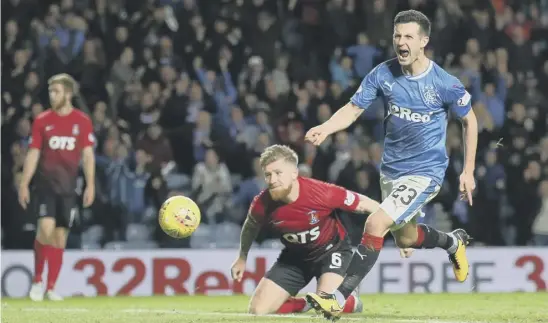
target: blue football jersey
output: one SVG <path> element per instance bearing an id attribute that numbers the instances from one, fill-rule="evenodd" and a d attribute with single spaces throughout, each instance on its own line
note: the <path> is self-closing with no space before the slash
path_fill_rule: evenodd
<path id="1" fill-rule="evenodd" d="M 420 175 L 429 177 L 441 185 L 448 163 L 448 157 L 446 151 L 446 132 L 449 109 L 459 118 L 463 117 L 471 110 L 471 97 L 460 81 L 432 61 L 426 71 L 419 75 L 413 76 L 405 75 L 397 59 L 392 59 L 380 64 L 367 75 L 356 92 L 350 100 L 353 104 L 364 109 L 368 108 L 377 97 L 381 96 L 385 103 L 385 133 L 384 150 L 381 166 L 381 171 L 384 175 L 394 179 L 407 175 Z"/>

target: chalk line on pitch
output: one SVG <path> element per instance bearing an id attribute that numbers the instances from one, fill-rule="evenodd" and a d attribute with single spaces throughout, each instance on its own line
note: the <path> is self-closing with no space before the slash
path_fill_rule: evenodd
<path id="1" fill-rule="evenodd" d="M 245 313 L 223 312 L 189 311 L 181 310 L 149 309 L 145 309 L 127 308 L 113 311 L 129 314 L 144 314 L 148 313 L 152 314 L 197 315 L 235 317 L 252 317 L 256 315 Z M 64 312 L 68 313 L 73 312 L 90 312 L 90 309 L 82 308 L 54 308 L 33 307 L 21 309 L 24 311 L 35 312 Z M 441 320 L 430 320 L 408 319 L 393 319 L 392 322 L 405 323 L 416 323 L 420 322 L 427 323 L 483 323 L 481 322 L 451 321 Z M 281 315 L 272 314 L 268 315 L 263 315 L 264 317 L 282 319 L 290 318 L 293 319 L 305 319 L 309 320 L 315 318 L 322 318 L 318 316 L 303 314 L 291 314 Z M 342 322 L 347 321 L 363 321 L 364 317 L 341 317 Z"/>

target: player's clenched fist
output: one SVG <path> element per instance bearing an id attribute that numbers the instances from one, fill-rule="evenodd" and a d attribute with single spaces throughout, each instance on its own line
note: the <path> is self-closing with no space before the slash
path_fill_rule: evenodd
<path id="1" fill-rule="evenodd" d="M 30 200 L 30 194 L 28 186 L 24 185 L 23 185 L 19 187 L 18 194 L 18 198 L 19 202 L 23 209 L 26 209 L 28 204 Z"/>
<path id="2" fill-rule="evenodd" d="M 241 258 L 242 257 L 238 257 L 231 267 L 231 274 L 233 279 L 239 282 L 242 280 L 246 267 L 246 260 Z"/>
<path id="3" fill-rule="evenodd" d="M 310 129 L 306 134 L 305 136 L 305 140 L 317 146 L 318 146 L 331 134 L 322 126 L 324 125 L 320 125 Z"/>
<path id="4" fill-rule="evenodd" d="M 411 257 L 412 254 L 414 250 L 413 248 L 403 248 L 405 249 L 400 249 L 400 256 L 403 258 L 407 258 Z"/>

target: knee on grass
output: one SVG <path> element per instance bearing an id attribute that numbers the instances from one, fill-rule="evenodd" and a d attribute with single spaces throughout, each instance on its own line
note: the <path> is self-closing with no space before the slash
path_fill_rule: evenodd
<path id="1" fill-rule="evenodd" d="M 258 315 L 256 316 L 266 315 L 274 313 L 268 306 L 264 306 L 252 304 L 253 305 L 250 305 L 248 309 L 248 313 L 252 315 Z"/>

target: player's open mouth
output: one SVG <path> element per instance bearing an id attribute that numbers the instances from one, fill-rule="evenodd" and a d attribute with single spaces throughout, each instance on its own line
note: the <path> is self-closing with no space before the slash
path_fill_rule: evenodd
<path id="1" fill-rule="evenodd" d="M 407 58 L 409 55 L 409 51 L 404 49 L 399 49 L 398 52 L 398 56 L 400 56 L 402 58 Z"/>

